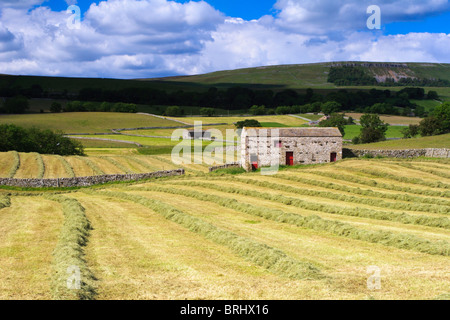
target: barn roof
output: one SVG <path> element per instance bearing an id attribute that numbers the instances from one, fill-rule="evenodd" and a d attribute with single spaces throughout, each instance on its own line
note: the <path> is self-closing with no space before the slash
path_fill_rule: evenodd
<path id="1" fill-rule="evenodd" d="M 261 131 L 266 130 L 267 133 L 261 132 L 262 136 L 263 135 L 271 136 L 271 130 L 279 130 L 279 137 L 343 137 L 338 128 L 330 127 L 318 127 L 310 128 L 306 127 L 290 128 L 272 128 L 250 127 L 245 127 L 242 129 L 247 131 L 247 136 L 259 136 Z"/>

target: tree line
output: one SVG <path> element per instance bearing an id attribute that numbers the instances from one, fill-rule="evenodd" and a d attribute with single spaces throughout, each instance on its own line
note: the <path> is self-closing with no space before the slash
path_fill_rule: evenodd
<path id="1" fill-rule="evenodd" d="M 10 151 L 14 150 L 18 152 L 35 152 L 43 154 L 74 155 L 84 155 L 84 149 L 82 144 L 78 141 L 65 137 L 62 132 L 54 132 L 50 130 L 44 130 L 36 128 L 24 128 L 11 124 L 2 124 L 0 127 L 0 135 L 3 139 L 0 139 L 0 152 Z"/>
<path id="2" fill-rule="evenodd" d="M 327 81 L 338 86 L 371 86 L 373 85 L 390 87 L 395 86 L 407 86 L 430 87 L 450 87 L 450 81 L 442 79 L 412 78 L 410 77 L 402 78 L 396 81 L 392 78 L 388 78 L 383 82 L 378 82 L 375 77 L 367 72 L 367 69 L 355 66 L 345 66 L 341 67 L 331 67 L 329 72 Z"/>

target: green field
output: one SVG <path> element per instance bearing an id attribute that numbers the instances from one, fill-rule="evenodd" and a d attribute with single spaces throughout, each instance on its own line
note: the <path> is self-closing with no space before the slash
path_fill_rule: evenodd
<path id="1" fill-rule="evenodd" d="M 120 184 L 55 194 L 49 190 L 43 193 L 0 192 L 0 267 L 4 272 L 0 293 L 1 299 L 238 299 L 283 299 L 287 300 L 318 299 L 432 299 L 448 297 L 450 280 L 448 269 L 450 250 L 450 186 L 450 161 L 425 159 L 409 160 L 378 159 L 374 160 L 347 160 L 338 163 L 283 170 L 274 176 L 262 176 L 258 173 L 217 176 L 198 173 L 184 177 L 175 177 L 132 184 Z M 114 163 L 127 168 L 149 167 L 165 161 L 161 158 L 141 157 L 113 156 L 112 160 L 91 158 L 104 171 L 111 170 Z M 67 290 L 66 268 L 76 265 L 81 271 L 82 286 L 80 290 Z M 367 285 L 371 266 L 376 266 L 380 272 L 380 289 L 372 290 Z M 75 172 L 84 170 L 82 165 L 76 166 L 74 161 L 79 159 L 68 157 Z"/>
<path id="2" fill-rule="evenodd" d="M 81 113 L 65 113 L 10 115 L 0 115 L 0 124 L 8 123 L 9 124 L 14 124 L 25 127 L 36 127 L 44 129 L 59 130 L 68 133 L 104 133 L 111 132 L 111 129 L 144 127 L 165 126 L 177 126 L 181 125 L 180 123 L 155 117 L 145 115 L 124 113 L 107 113 L 95 112 Z"/>
<path id="3" fill-rule="evenodd" d="M 344 139 L 349 140 L 350 140 L 359 135 L 362 127 L 358 125 L 348 125 L 346 126 L 345 127 L 345 134 Z M 406 127 L 402 126 L 389 126 L 387 131 L 386 134 L 386 138 L 402 138 L 403 136 L 404 135 L 400 131 Z"/>
<path id="4" fill-rule="evenodd" d="M 445 134 L 436 136 L 415 138 L 409 139 L 405 139 L 390 141 L 386 141 L 368 144 L 354 145 L 350 146 L 351 148 L 358 149 L 374 149 L 372 150 L 381 149 L 389 149 L 393 150 L 398 149 L 409 149 L 432 148 L 450 148 L 450 134 Z"/>

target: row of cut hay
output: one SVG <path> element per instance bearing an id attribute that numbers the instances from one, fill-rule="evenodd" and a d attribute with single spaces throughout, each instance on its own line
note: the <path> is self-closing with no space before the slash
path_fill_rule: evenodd
<path id="1" fill-rule="evenodd" d="M 65 170 L 67 175 L 69 178 L 73 178 L 75 177 L 75 173 L 72 167 L 68 162 L 68 161 L 61 156 L 59 155 L 55 155 L 62 164 Z"/>
<path id="2" fill-rule="evenodd" d="M 408 194 L 400 194 L 383 192 L 379 192 L 368 189 L 361 189 L 358 187 L 352 187 L 340 184 L 318 180 L 307 179 L 299 176 L 276 174 L 275 178 L 289 181 L 298 182 L 304 184 L 311 185 L 328 189 L 334 190 L 376 198 L 383 199 L 383 198 L 407 202 L 430 204 L 441 206 L 450 206 L 450 201 L 442 199 L 430 198 L 410 195 Z"/>
<path id="3" fill-rule="evenodd" d="M 125 158 L 138 164 L 150 172 L 154 171 L 158 171 L 161 169 L 150 165 L 149 163 L 143 160 L 138 158 L 139 157 L 128 156 L 124 156 Z"/>
<path id="4" fill-rule="evenodd" d="M 416 162 L 420 163 L 421 162 L 425 162 L 433 164 L 437 164 L 450 165 L 450 158 L 389 158 L 382 161 L 397 162 Z"/>
<path id="5" fill-rule="evenodd" d="M 436 176 L 440 178 L 444 177 L 442 178 L 450 179 L 450 174 L 447 173 L 442 171 L 433 169 L 431 168 L 427 168 L 420 166 L 420 167 L 413 165 L 409 163 L 396 163 L 396 165 L 410 169 L 414 170 L 428 173 Z"/>
<path id="6" fill-rule="evenodd" d="M 196 182 L 178 182 L 173 185 L 183 185 L 211 189 L 232 194 L 237 194 L 262 199 L 284 204 L 307 210 L 331 214 L 365 218 L 377 220 L 392 221 L 407 224 L 422 225 L 426 226 L 446 229 L 450 229 L 450 220 L 446 217 L 432 217 L 424 215 L 411 215 L 404 213 L 400 213 L 367 209 L 365 208 L 357 208 L 341 207 L 333 205 L 320 204 L 286 196 L 282 194 L 271 194 L 258 191 L 232 187 L 227 187 L 223 185 L 218 185 L 210 183 Z M 250 184 L 262 187 L 268 186 L 267 182 L 249 181 Z M 288 191 L 288 187 L 279 185 L 281 190 Z M 233 179 L 231 181 L 237 181 Z M 244 180 L 242 182 L 247 183 Z"/>
<path id="7" fill-rule="evenodd" d="M 39 179 L 43 179 L 43 178 L 45 174 L 45 165 L 42 156 L 38 153 L 34 153 L 35 158 L 37 163 L 38 168 L 38 172 L 36 178 Z"/>
<path id="8" fill-rule="evenodd" d="M 194 198 L 202 201 L 215 203 L 221 206 L 228 208 L 247 214 L 253 215 L 278 222 L 286 223 L 319 231 L 323 231 L 331 233 L 335 235 L 368 242 L 404 249 L 417 251 L 428 254 L 450 256 L 450 243 L 442 240 L 438 241 L 429 241 L 410 234 L 401 234 L 380 230 L 374 231 L 357 228 L 348 223 L 324 219 L 315 215 L 305 217 L 294 213 L 288 213 L 283 211 L 249 204 L 229 198 L 216 196 L 190 190 L 186 190 L 173 187 L 169 188 L 165 187 L 153 186 L 155 187 L 135 187 L 129 188 L 126 190 L 141 191 L 160 192 Z"/>
<path id="9" fill-rule="evenodd" d="M 101 159 L 103 159 L 109 162 L 122 171 L 126 174 L 131 174 L 134 173 L 120 163 L 114 159 L 110 157 L 102 156 L 98 157 Z"/>
<path id="10" fill-rule="evenodd" d="M 53 253 L 52 295 L 55 300 L 91 300 L 95 298 L 96 290 L 94 285 L 95 281 L 95 277 L 89 268 L 85 258 L 84 248 L 87 244 L 90 230 L 92 229 L 90 223 L 85 214 L 85 209 L 77 200 L 59 195 L 46 195 L 45 198 L 59 203 L 62 205 L 64 217 L 64 223 L 61 229 L 58 243 Z M 80 270 L 80 289 L 70 289 L 68 282 L 70 278 L 76 270 Z"/>
<path id="11" fill-rule="evenodd" d="M 253 179 L 229 178 L 226 180 L 235 181 L 240 181 L 244 183 L 277 190 L 289 192 L 301 195 L 317 197 L 347 202 L 362 204 L 377 207 L 398 210 L 402 210 L 446 214 L 450 214 L 450 208 L 432 204 L 408 203 L 394 202 L 383 201 L 385 200 L 358 197 L 325 191 L 311 190 L 303 188 L 288 186 L 281 184 L 273 183 L 266 181 L 258 181 Z"/>
<path id="12" fill-rule="evenodd" d="M 89 167 L 93 170 L 94 175 L 103 175 L 106 173 L 102 170 L 93 162 L 87 157 L 83 157 L 79 156 L 77 158 L 81 160 Z"/>
<path id="13" fill-rule="evenodd" d="M 9 178 L 13 178 L 15 175 L 20 166 L 20 156 L 18 152 L 16 151 L 11 151 L 12 154 L 14 159 L 12 165 L 10 169 L 7 177 Z"/>
<path id="14" fill-rule="evenodd" d="M 426 181 L 422 179 L 418 178 L 411 178 L 403 176 L 399 176 L 385 172 L 373 169 L 356 168 L 348 167 L 343 168 L 347 171 L 367 174 L 375 177 L 380 178 L 387 179 L 404 183 L 419 185 L 434 188 L 450 189 L 450 184 L 445 183 L 438 181 L 434 182 Z"/>
<path id="15" fill-rule="evenodd" d="M 6 207 L 9 207 L 11 205 L 10 198 L 8 195 L 1 195 L 0 193 L 0 209 L 2 209 Z"/>
<path id="16" fill-rule="evenodd" d="M 429 196 L 439 197 L 450 198 L 450 191 L 440 191 L 436 190 L 422 189 L 400 186 L 393 183 L 391 184 L 386 183 L 378 182 L 369 178 L 365 178 L 358 176 L 347 174 L 340 173 L 338 174 L 327 171 L 328 172 L 314 171 L 306 171 L 310 174 L 318 175 L 323 177 L 330 178 L 337 180 L 359 184 L 383 189 L 408 193 Z"/>
<path id="17" fill-rule="evenodd" d="M 97 192 L 93 194 L 116 198 L 134 202 L 149 208 L 165 218 L 182 226 L 193 232 L 197 233 L 214 242 L 229 248 L 238 255 L 275 274 L 294 279 L 315 279 L 324 277 L 314 265 L 309 262 L 302 262 L 292 258 L 282 251 L 238 235 L 232 232 L 221 229 L 203 220 L 185 213 L 163 202 L 136 195 L 119 192 Z M 92 191 L 85 190 L 85 192 L 92 195 Z"/>

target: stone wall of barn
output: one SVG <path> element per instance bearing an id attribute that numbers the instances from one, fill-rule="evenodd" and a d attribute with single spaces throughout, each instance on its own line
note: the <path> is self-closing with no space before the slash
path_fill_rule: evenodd
<path id="1" fill-rule="evenodd" d="M 257 157 L 258 167 L 265 167 L 273 165 L 277 156 L 281 165 L 286 165 L 286 152 L 293 152 L 294 165 L 301 164 L 305 164 L 326 163 L 331 161 L 331 153 L 336 153 L 336 161 L 342 160 L 342 146 L 343 142 L 342 137 L 280 137 L 275 139 L 271 137 L 264 137 L 244 136 L 241 146 L 241 163 L 244 170 L 251 171 L 252 163 Z"/>

